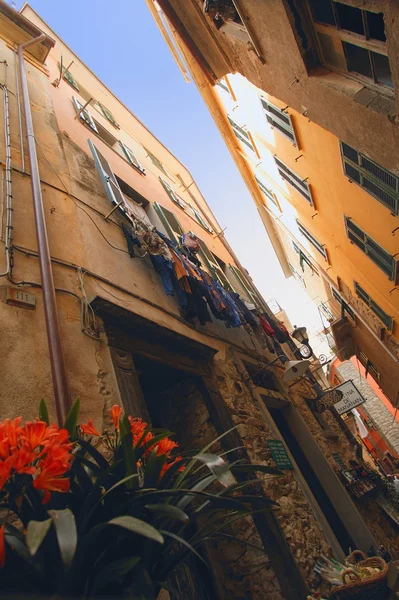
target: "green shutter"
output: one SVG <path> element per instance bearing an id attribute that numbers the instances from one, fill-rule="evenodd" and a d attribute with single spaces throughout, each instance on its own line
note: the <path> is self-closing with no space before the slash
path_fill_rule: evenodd
<path id="1" fill-rule="evenodd" d="M 98 106 L 99 105 L 102 112 L 106 119 L 111 122 L 114 126 L 119 128 L 119 126 L 112 114 L 102 103 L 98 102 Z"/>
<path id="2" fill-rule="evenodd" d="M 176 235 L 169 223 L 169 222 L 162 207 L 156 202 L 155 202 L 153 206 L 160 219 L 166 230 L 171 240 L 175 242 L 177 244 L 179 244 L 179 240 L 178 240 Z"/>
<path id="3" fill-rule="evenodd" d="M 144 169 L 139 161 L 136 157 L 132 150 L 126 146 L 123 142 L 119 140 L 119 143 L 121 147 L 128 162 L 138 169 L 140 172 L 144 173 Z"/>

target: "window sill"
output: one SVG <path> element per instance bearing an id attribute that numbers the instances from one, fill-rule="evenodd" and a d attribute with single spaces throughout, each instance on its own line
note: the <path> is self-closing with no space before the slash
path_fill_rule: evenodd
<path id="1" fill-rule="evenodd" d="M 328 70 L 324 68 L 319 68 L 312 71 L 309 76 L 315 81 L 317 80 L 321 84 L 345 95 L 352 98 L 356 102 L 364 106 L 377 113 L 393 118 L 397 113 L 394 92 L 388 89 L 383 89 L 372 83 L 368 84 L 358 79 L 353 78 L 349 75 Z"/>

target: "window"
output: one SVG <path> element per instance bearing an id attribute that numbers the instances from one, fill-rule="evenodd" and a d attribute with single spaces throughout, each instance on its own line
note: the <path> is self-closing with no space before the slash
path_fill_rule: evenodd
<path id="1" fill-rule="evenodd" d="M 113 148 L 117 147 L 117 144 L 118 140 L 104 127 L 95 119 L 93 119 L 97 131 L 96 132 L 101 139 L 108 145 Z"/>
<path id="2" fill-rule="evenodd" d="M 94 159 L 96 166 L 103 183 L 105 191 L 111 203 L 118 205 L 119 209 L 122 213 L 126 213 L 126 208 L 128 208 L 129 204 L 121 190 L 119 183 L 108 162 L 102 155 L 90 140 L 87 140 Z"/>
<path id="3" fill-rule="evenodd" d="M 350 6 L 334 0 L 309 0 L 324 64 L 338 69 L 359 74 L 377 83 L 393 88 L 393 84 L 387 51 L 384 18 L 383 13 L 376 13 Z"/>
<path id="4" fill-rule="evenodd" d="M 392 173 L 343 142 L 341 142 L 341 150 L 344 172 L 351 181 L 356 183 L 373 196 L 391 211 L 395 215 L 399 215 L 399 178 Z"/>
<path id="5" fill-rule="evenodd" d="M 79 86 L 74 78 L 71 73 L 67 70 L 63 73 L 63 79 L 69 83 L 75 90 L 79 92 L 80 90 Z M 61 64 L 60 68 L 63 68 Z"/>
<path id="6" fill-rule="evenodd" d="M 216 278 L 223 287 L 228 290 L 232 290 L 232 287 L 225 274 L 222 267 L 225 264 L 219 259 L 210 251 L 205 243 L 200 239 L 199 240 L 201 248 L 199 254 L 201 260 L 212 276 Z"/>
<path id="7" fill-rule="evenodd" d="M 169 210 L 163 207 L 157 203 L 154 203 L 154 207 L 165 229 L 171 240 L 175 242 L 176 244 L 180 244 L 180 239 L 184 232 L 176 216 Z"/>
<path id="8" fill-rule="evenodd" d="M 165 180 L 160 177 L 161 178 L 159 178 L 164 188 L 168 194 L 171 200 L 180 207 L 180 208 L 185 209 L 185 202 L 175 193 L 171 187 Z"/>
<path id="9" fill-rule="evenodd" d="M 208 232 L 213 233 L 213 231 L 201 214 L 193 205 L 189 204 L 189 206 L 195 218 L 200 225 L 208 231 Z"/>
<path id="10" fill-rule="evenodd" d="M 345 215 L 345 223 L 348 239 L 361 249 L 382 271 L 388 275 L 389 279 L 396 281 L 397 263 L 393 256 L 386 251 L 370 237 L 348 217 Z"/>
<path id="11" fill-rule="evenodd" d="M 300 222 L 301 221 L 297 220 L 297 223 L 300 233 L 314 246 L 327 262 L 328 262 L 328 257 L 325 245 L 321 244 Z"/>
<path id="12" fill-rule="evenodd" d="M 272 190 L 270 190 L 255 174 L 255 178 L 258 185 L 261 191 L 266 197 L 269 200 L 280 210 L 280 207 L 278 203 L 275 195 Z"/>
<path id="13" fill-rule="evenodd" d="M 112 114 L 104 105 L 99 102 L 97 102 L 98 106 L 100 107 L 101 111 L 106 119 L 110 122 L 116 127 L 119 128 L 119 126 Z"/>
<path id="14" fill-rule="evenodd" d="M 252 152 L 256 153 L 256 151 L 252 141 L 252 139 L 248 132 L 242 127 L 238 126 L 228 115 L 228 119 L 231 126 L 236 137 L 249 148 Z"/>
<path id="15" fill-rule="evenodd" d="M 293 126 L 291 117 L 283 111 L 264 98 L 260 97 L 261 103 L 267 120 L 270 125 L 278 130 L 282 134 L 290 140 L 293 144 L 297 146 L 297 142 Z"/>
<path id="16" fill-rule="evenodd" d="M 131 165 L 132 165 L 143 174 L 145 171 L 143 167 L 131 149 L 126 146 L 122 141 L 119 141 L 120 146 L 123 151 L 125 157 Z"/>
<path id="17" fill-rule="evenodd" d="M 332 287 L 331 289 L 333 298 L 341 305 L 341 317 L 342 319 L 345 315 L 345 311 L 352 319 L 355 319 L 355 314 L 351 307 L 349 305 L 342 297 L 337 291 L 336 289 Z"/>
<path id="18" fill-rule="evenodd" d="M 285 180 L 292 186 L 313 206 L 313 200 L 310 188 L 306 181 L 300 177 L 280 160 L 276 157 L 274 157 L 280 176 Z"/>
<path id="19" fill-rule="evenodd" d="M 313 273 L 314 273 L 318 274 L 317 270 L 309 258 L 299 247 L 295 242 L 292 242 L 293 248 L 295 252 L 299 255 L 299 261 L 302 271 L 305 272 L 305 263 L 311 270 L 313 275 Z"/>
<path id="20" fill-rule="evenodd" d="M 306 284 L 304 279 L 296 270 L 291 264 L 292 263 L 288 263 L 290 269 L 296 278 L 306 287 Z"/>
<path id="21" fill-rule="evenodd" d="M 81 111 L 79 115 L 80 119 L 88 125 L 91 129 L 97 133 L 98 133 L 98 130 L 96 125 L 90 113 L 88 108 L 84 108 L 84 110 L 81 110 L 84 106 L 77 98 L 73 96 L 73 101 L 77 114 L 80 110 Z"/>
<path id="22" fill-rule="evenodd" d="M 224 79 L 220 79 L 216 84 L 217 85 L 227 93 L 228 93 L 231 98 L 232 96 L 232 95 L 229 87 Z"/>
<path id="23" fill-rule="evenodd" d="M 168 176 L 168 174 L 165 168 L 159 159 L 146 148 L 145 149 L 146 151 L 148 156 L 151 160 L 154 165 L 159 169 L 167 176 Z"/>
<path id="24" fill-rule="evenodd" d="M 362 365 L 365 367 L 366 371 L 366 377 L 367 379 L 367 374 L 371 374 L 374 379 L 378 382 L 380 381 L 380 373 L 379 371 L 368 358 L 366 354 L 360 349 L 358 349 L 357 356 Z"/>
<path id="25" fill-rule="evenodd" d="M 393 326 L 393 318 L 391 317 L 376 303 L 374 301 L 365 290 L 361 287 L 359 283 L 355 281 L 354 284 L 356 294 L 384 324 L 387 330 L 391 331 Z"/>
<path id="26" fill-rule="evenodd" d="M 229 264 L 230 269 L 233 273 L 250 300 L 256 305 L 258 306 L 263 304 L 263 298 L 261 298 L 251 282 L 245 274 L 239 269 L 236 266 Z"/>

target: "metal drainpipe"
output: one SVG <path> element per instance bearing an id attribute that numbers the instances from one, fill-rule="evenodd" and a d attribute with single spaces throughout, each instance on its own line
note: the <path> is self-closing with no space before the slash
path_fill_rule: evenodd
<path id="1" fill-rule="evenodd" d="M 70 402 L 66 370 L 62 346 L 52 269 L 44 211 L 39 171 L 29 93 L 23 55 L 24 49 L 45 39 L 47 37 L 45 33 L 19 46 L 18 51 L 22 94 L 24 106 L 28 153 L 31 175 L 31 183 L 35 220 L 38 249 L 43 293 L 43 300 L 49 351 L 58 424 L 63 424 L 69 408 Z"/>

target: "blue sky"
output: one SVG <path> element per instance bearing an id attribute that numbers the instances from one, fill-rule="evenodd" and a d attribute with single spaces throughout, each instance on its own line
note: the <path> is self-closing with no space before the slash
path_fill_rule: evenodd
<path id="1" fill-rule="evenodd" d="M 310 327 L 321 326 L 316 309 L 301 288 L 293 279 L 285 280 L 251 197 L 201 97 L 194 84 L 185 82 L 143 0 L 34 0 L 30 0 L 30 4 L 48 24 L 99 77 L 189 169 L 223 228 L 227 227 L 226 236 L 266 299 L 276 297 L 293 322 Z M 16 8 L 20 8 L 23 2 L 18 2 Z"/>

